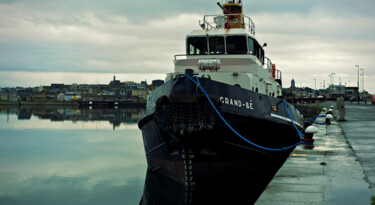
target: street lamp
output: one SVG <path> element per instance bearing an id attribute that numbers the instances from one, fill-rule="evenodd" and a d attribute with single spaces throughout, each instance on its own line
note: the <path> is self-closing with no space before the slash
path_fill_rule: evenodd
<path id="1" fill-rule="evenodd" d="M 364 100 L 366 105 L 365 91 L 364 86 L 364 68 L 359 69 L 362 71 L 362 75 L 361 73 L 362 79 L 362 97 Z"/>
<path id="2" fill-rule="evenodd" d="M 358 71 L 358 75 L 356 76 L 358 76 L 357 81 L 357 92 L 358 90 L 357 95 L 357 101 L 359 106 L 359 65 L 354 65 L 356 66 Z"/>
<path id="3" fill-rule="evenodd" d="M 330 73 L 329 77 L 330 75 L 330 84 L 327 83 L 327 87 L 329 92 L 328 93 L 330 98 L 331 96 L 331 90 L 332 80 L 332 76 Z"/>
<path id="4" fill-rule="evenodd" d="M 313 79 L 315 83 L 314 95 L 316 99 L 316 79 Z"/>

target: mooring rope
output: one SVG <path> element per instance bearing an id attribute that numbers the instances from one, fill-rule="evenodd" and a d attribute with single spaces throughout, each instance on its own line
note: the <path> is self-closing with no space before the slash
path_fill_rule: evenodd
<path id="1" fill-rule="evenodd" d="M 262 146 L 255 143 L 249 140 L 244 137 L 233 128 L 225 119 L 220 113 L 213 103 L 204 89 L 200 84 L 198 76 L 194 76 L 196 77 L 196 80 L 195 80 L 191 77 L 190 76 L 185 74 L 184 76 L 186 77 L 196 84 L 200 89 L 203 94 L 207 99 L 211 105 L 212 107 L 221 119 L 227 126 L 227 127 L 239 137 L 246 142 L 258 148 L 269 151 L 284 151 L 292 148 L 302 143 L 301 142 L 301 141 L 297 143 L 290 146 L 279 148 L 271 148 Z M 283 100 L 284 104 L 288 114 L 301 140 L 302 139 L 303 135 L 298 129 L 295 124 L 288 110 L 287 105 L 284 99 Z"/>
<path id="2" fill-rule="evenodd" d="M 326 117 L 326 115 L 320 115 L 316 116 L 307 120 L 306 122 L 313 123 L 320 125 L 327 125 L 327 122 L 322 123 L 316 122 L 316 119 L 320 117 Z"/>

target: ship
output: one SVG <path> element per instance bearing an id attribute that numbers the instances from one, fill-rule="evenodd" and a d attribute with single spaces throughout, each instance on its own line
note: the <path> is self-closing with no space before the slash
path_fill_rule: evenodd
<path id="1" fill-rule="evenodd" d="M 226 0 L 218 4 L 222 13 L 218 15 L 204 15 L 203 20 L 199 22 L 200 29 L 192 31 L 186 35 L 186 53 L 174 56 L 174 72 L 168 73 L 164 83 L 152 92 L 147 99 L 145 115 L 138 123 L 143 139 L 146 158 L 148 166 L 143 195 L 140 204 L 254 204 L 293 150 L 300 142 L 304 132 L 303 117 L 293 105 L 286 102 L 282 96 L 282 74 L 265 54 L 266 43 L 261 45 L 255 37 L 255 25 L 251 18 L 243 14 L 243 3 L 239 0 Z"/>

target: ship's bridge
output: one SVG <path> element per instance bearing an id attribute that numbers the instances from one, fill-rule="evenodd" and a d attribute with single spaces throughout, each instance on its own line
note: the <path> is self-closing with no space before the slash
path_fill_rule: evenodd
<path id="1" fill-rule="evenodd" d="M 205 15 L 200 26 L 203 30 L 194 30 L 186 35 L 186 54 L 180 55 L 175 55 L 174 65 L 174 72 L 167 75 L 166 81 L 172 79 L 176 74 L 179 75 L 189 69 L 193 70 L 194 73 L 201 76 L 205 75 L 206 71 L 210 71 L 209 76 L 213 80 L 272 96 L 281 96 L 281 74 L 275 67 L 269 59 L 265 57 L 264 49 L 265 43 L 262 47 L 255 37 L 255 26 L 251 19 L 243 14 L 241 0 L 228 0 L 222 5 L 218 3 L 224 14 L 214 15 Z"/>
<path id="2" fill-rule="evenodd" d="M 221 58 L 247 56 L 249 57 L 252 56 L 259 60 L 260 65 L 264 65 L 265 57 L 264 51 L 262 47 L 258 42 L 248 31 L 241 29 L 213 29 L 209 30 L 195 30 L 189 33 L 186 37 L 186 55 L 188 59 L 197 58 L 195 57 L 204 58 Z"/>

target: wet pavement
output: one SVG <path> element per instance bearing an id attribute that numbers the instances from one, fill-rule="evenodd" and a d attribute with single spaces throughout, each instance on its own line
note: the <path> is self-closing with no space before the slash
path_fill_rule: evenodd
<path id="1" fill-rule="evenodd" d="M 357 103 L 346 103 L 345 107 L 346 109 L 346 115 L 345 117 L 346 121 L 339 123 L 343 130 L 347 139 L 359 161 L 364 171 L 367 180 L 371 187 L 372 194 L 375 196 L 375 130 L 375 105 L 361 103 L 359 106 Z"/>
<path id="2" fill-rule="evenodd" d="M 315 124 L 319 131 L 314 137 L 315 141 L 313 146 L 309 145 L 299 145 L 294 151 L 266 189 L 256 203 L 257 205 L 286 204 L 294 205 L 299 204 L 346 204 L 367 205 L 371 203 L 371 198 L 373 194 L 370 190 L 371 186 L 371 179 L 365 175 L 366 170 L 374 170 L 375 166 L 371 166 L 372 162 L 362 170 L 361 162 L 369 162 L 371 157 L 375 157 L 375 150 L 370 153 L 373 155 L 368 155 L 375 142 L 367 143 L 362 140 L 351 145 L 348 142 L 340 125 L 338 122 L 333 121 L 331 125 L 319 125 Z M 358 133 L 365 133 L 370 132 L 375 126 L 367 127 L 367 123 L 373 118 L 369 117 L 366 121 L 358 122 L 356 129 L 350 128 L 356 126 L 348 119 L 351 119 L 351 112 L 356 112 L 349 104 L 347 107 L 347 120 L 343 127 L 348 126 L 348 128 L 354 135 L 358 136 Z M 324 122 L 324 118 L 318 118 L 318 122 Z M 357 148 L 365 152 L 356 152 Z M 349 138 L 349 142 L 356 141 Z M 366 126 L 362 125 L 365 122 Z"/>

